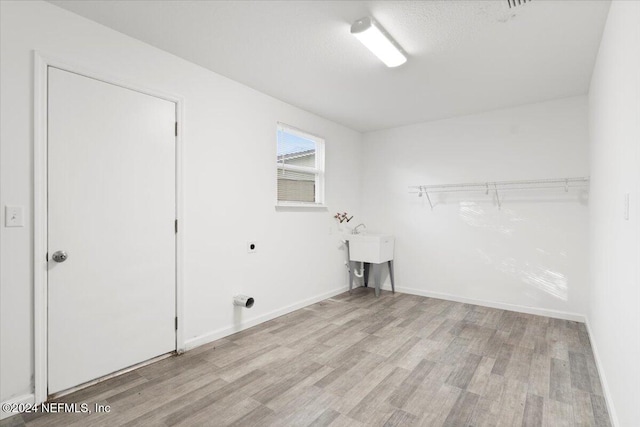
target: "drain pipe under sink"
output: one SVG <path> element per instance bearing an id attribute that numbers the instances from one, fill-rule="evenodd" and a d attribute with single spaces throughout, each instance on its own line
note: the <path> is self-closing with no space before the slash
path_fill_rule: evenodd
<path id="1" fill-rule="evenodd" d="M 351 272 L 350 263 L 349 248 L 349 244 L 347 240 L 342 240 L 342 242 L 347 248 L 347 261 L 344 263 L 348 271 Z M 359 274 L 357 269 L 354 269 L 353 273 L 356 277 L 361 278 L 363 277 L 364 273 L 364 264 L 365 263 L 361 262 L 361 267 L 360 272 Z"/>
<path id="2" fill-rule="evenodd" d="M 364 273 L 364 266 L 362 262 L 361 265 L 361 269 L 359 274 L 357 269 L 354 269 L 353 273 L 356 277 L 361 278 L 363 277 Z M 348 260 L 347 262 L 346 260 L 344 264 L 349 272 L 351 271 Z"/>

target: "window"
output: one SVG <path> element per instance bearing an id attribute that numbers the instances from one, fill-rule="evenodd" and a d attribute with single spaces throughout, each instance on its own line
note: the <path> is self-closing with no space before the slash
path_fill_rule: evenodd
<path id="1" fill-rule="evenodd" d="M 277 204 L 287 206 L 321 206 L 324 202 L 324 140 L 283 124 L 278 124 L 277 135 Z"/>

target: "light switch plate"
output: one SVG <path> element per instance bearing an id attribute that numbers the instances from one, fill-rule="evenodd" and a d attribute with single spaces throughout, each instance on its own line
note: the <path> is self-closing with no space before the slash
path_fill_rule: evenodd
<path id="1" fill-rule="evenodd" d="M 23 207 L 5 206 L 5 227 L 24 227 L 24 222 Z"/>
<path id="2" fill-rule="evenodd" d="M 630 194 L 628 193 L 626 193 L 624 197 L 624 218 L 625 220 L 629 220 L 629 213 L 630 205 L 629 207 L 630 201 Z"/>

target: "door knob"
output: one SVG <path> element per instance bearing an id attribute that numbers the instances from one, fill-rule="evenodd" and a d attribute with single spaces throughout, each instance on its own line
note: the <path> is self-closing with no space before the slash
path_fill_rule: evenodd
<path id="1" fill-rule="evenodd" d="M 52 256 L 53 261 L 60 263 L 64 262 L 68 257 L 68 255 L 66 251 L 56 251 Z"/>

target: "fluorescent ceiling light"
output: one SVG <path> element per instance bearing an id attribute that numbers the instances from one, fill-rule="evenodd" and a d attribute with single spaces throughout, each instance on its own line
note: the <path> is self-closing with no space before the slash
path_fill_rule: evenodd
<path id="1" fill-rule="evenodd" d="M 379 24 L 369 17 L 366 17 L 355 21 L 351 27 L 351 33 L 357 38 L 388 67 L 395 67 L 404 64 L 407 59 L 399 46 L 386 32 Z"/>

